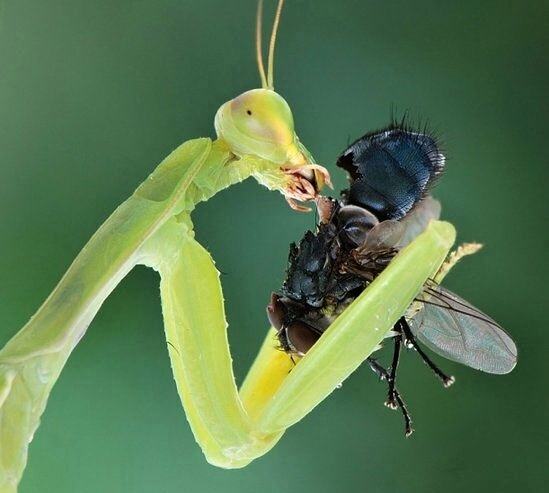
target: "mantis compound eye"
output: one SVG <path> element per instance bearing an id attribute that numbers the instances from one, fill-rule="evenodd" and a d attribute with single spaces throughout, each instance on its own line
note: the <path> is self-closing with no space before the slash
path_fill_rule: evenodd
<path id="1" fill-rule="evenodd" d="M 317 341 L 321 335 L 317 330 L 307 323 L 300 320 L 296 320 L 289 324 L 285 330 L 288 344 L 291 350 L 301 356 L 305 355 Z"/>

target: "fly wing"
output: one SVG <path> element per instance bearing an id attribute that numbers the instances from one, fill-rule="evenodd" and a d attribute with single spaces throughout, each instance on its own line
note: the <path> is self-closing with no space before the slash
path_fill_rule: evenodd
<path id="1" fill-rule="evenodd" d="M 379 223 L 370 230 L 366 237 L 365 243 L 359 248 L 363 251 L 367 252 L 385 250 L 395 248 L 399 243 L 405 231 L 404 225 L 401 221 L 391 220 L 386 220 Z"/>
<path id="2" fill-rule="evenodd" d="M 401 248 L 407 245 L 421 233 L 425 230 L 429 222 L 440 217 L 441 207 L 440 202 L 439 202 L 431 196 L 427 196 L 418 203 L 414 207 L 400 222 L 404 227 L 404 233 L 399 241 L 398 248 Z"/>
<path id="3" fill-rule="evenodd" d="M 517 358 L 517 349 L 515 344 L 506 332 L 492 319 L 455 294 L 441 287 L 426 287 L 418 299 L 424 306 L 409 320 L 410 328 L 417 339 L 438 354 L 446 358 L 485 372 L 495 374 L 505 374 L 510 372 L 516 364 Z"/>
<path id="4" fill-rule="evenodd" d="M 424 231 L 429 223 L 433 219 L 438 219 L 440 215 L 440 203 L 429 195 L 419 203 L 401 220 L 385 220 L 374 225 L 367 234 L 364 244 L 357 249 L 362 252 L 368 252 L 403 248 Z"/>

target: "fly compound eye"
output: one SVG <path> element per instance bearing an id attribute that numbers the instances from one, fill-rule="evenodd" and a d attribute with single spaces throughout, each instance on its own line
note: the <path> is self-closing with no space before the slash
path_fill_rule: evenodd
<path id="1" fill-rule="evenodd" d="M 375 215 L 364 208 L 352 205 L 348 205 L 341 208 L 338 213 L 338 220 L 341 230 L 340 234 L 343 241 L 349 246 L 356 247 L 364 244 L 367 236 L 371 229 L 376 226 L 379 222 Z"/>
<path id="2" fill-rule="evenodd" d="M 283 320 L 286 314 L 286 309 L 282 301 L 280 301 L 280 296 L 272 292 L 271 296 L 271 300 L 267 307 L 267 314 L 271 325 L 278 331 L 282 328 Z"/>
<path id="3" fill-rule="evenodd" d="M 321 336 L 319 332 L 310 325 L 300 320 L 296 320 L 288 325 L 286 328 L 286 333 L 288 344 L 291 350 L 301 356 L 306 354 Z"/>

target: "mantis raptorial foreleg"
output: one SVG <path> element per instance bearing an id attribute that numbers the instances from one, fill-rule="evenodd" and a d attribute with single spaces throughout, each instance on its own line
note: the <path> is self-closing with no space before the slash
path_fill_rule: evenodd
<path id="1" fill-rule="evenodd" d="M 379 277 L 333 325 L 309 353 L 288 376 L 289 358 L 266 344 L 242 390 L 243 405 L 236 390 L 227 340 L 222 294 L 217 271 L 209 255 L 194 239 L 189 214 L 196 203 L 223 188 L 252 174 L 267 164 L 257 159 L 233 159 L 222 141 L 212 144 L 207 138 L 185 144 L 168 157 L 134 195 L 119 207 L 92 238 L 40 310 L 0 353 L 0 411 L 2 419 L 0 429 L 1 491 L 13 491 L 26 462 L 27 447 L 45 406 L 50 391 L 69 355 L 106 297 L 134 265 L 143 263 L 157 269 L 161 276 L 161 290 L 166 331 L 175 379 L 196 438 L 210 462 L 225 467 L 241 467 L 270 449 L 288 426 L 299 420 L 333 390 L 370 354 L 411 301 L 427 278 L 435 273 L 453 241 L 453 228 L 445 223 L 434 223 L 408 247 L 402 251 Z M 266 169 L 270 180 L 277 172 Z"/>

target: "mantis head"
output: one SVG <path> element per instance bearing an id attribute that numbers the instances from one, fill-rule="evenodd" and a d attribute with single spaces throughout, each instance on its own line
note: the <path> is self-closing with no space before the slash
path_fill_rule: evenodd
<path id="1" fill-rule="evenodd" d="M 324 184 L 330 185 L 330 176 L 326 169 L 314 163 L 312 156 L 300 142 L 295 132 L 292 112 L 286 100 L 273 89 L 273 61 L 276 36 L 283 0 L 279 0 L 270 43 L 267 77 L 262 61 L 261 34 L 262 1 L 258 4 L 256 37 L 257 59 L 263 88 L 247 91 L 222 105 L 215 116 L 215 127 L 217 135 L 227 143 L 231 151 L 238 157 L 255 157 L 272 164 L 275 169 L 264 169 L 265 173 L 253 174 L 263 185 L 280 190 L 293 208 L 300 210 L 309 210 L 296 204 L 293 200 L 304 201 L 315 199 Z"/>

